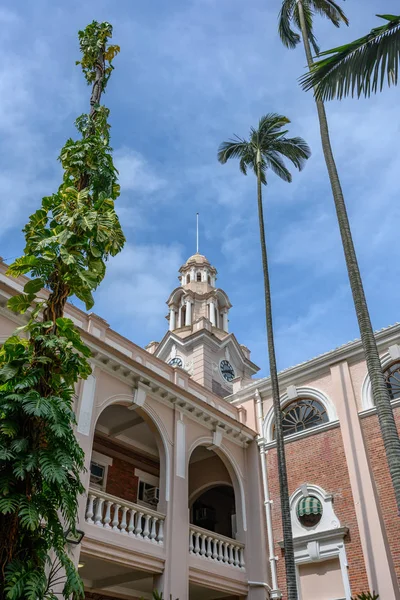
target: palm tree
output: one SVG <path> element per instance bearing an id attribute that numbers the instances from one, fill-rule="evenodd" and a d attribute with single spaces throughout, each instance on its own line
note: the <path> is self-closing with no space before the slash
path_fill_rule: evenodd
<path id="1" fill-rule="evenodd" d="M 264 224 L 262 194 L 262 185 L 266 185 L 267 181 L 266 175 L 269 168 L 282 179 L 287 182 L 291 182 L 292 178 L 290 173 L 286 167 L 282 157 L 287 158 L 298 170 L 302 169 L 311 152 L 306 142 L 301 138 L 286 138 L 287 130 L 282 130 L 290 121 L 286 117 L 275 114 L 267 114 L 261 118 L 257 129 L 251 128 L 249 140 L 237 137 L 221 144 L 218 153 L 218 159 L 223 165 L 231 158 L 238 158 L 241 172 L 246 176 L 248 167 L 253 170 L 257 178 L 257 192 L 259 225 L 262 261 L 264 278 L 265 309 L 270 371 L 276 431 L 277 452 L 282 516 L 283 534 L 285 549 L 285 561 L 288 590 L 288 600 L 297 600 L 297 588 L 287 476 L 283 436 L 282 419 L 274 342 L 271 297 Z"/>
<path id="2" fill-rule="evenodd" d="M 308 90 L 314 88 L 315 96 L 323 101 L 335 98 L 341 99 L 348 95 L 360 97 L 362 95 L 369 97 L 371 92 L 376 93 L 379 88 L 381 92 L 386 78 L 388 85 L 397 85 L 400 56 L 400 16 L 388 15 L 376 15 L 387 21 L 385 25 L 372 29 L 370 33 L 348 44 L 318 54 L 327 57 L 314 63 L 310 71 L 300 79 L 303 89 Z"/>
<path id="3" fill-rule="evenodd" d="M 317 96 L 315 99 L 319 120 L 323 151 L 332 190 L 348 273 L 358 323 L 372 389 L 390 473 L 394 489 L 398 511 L 400 512 L 400 441 L 383 372 L 367 305 L 344 199 L 331 145 L 327 119 L 323 102 Z M 316 13 L 326 17 L 336 26 L 349 22 L 341 9 L 333 0 L 284 0 L 280 14 L 279 32 L 283 43 L 290 48 L 296 47 L 301 38 L 292 28 L 292 23 L 300 30 L 309 69 L 313 69 L 311 45 L 318 54 L 318 47 L 313 32 L 312 16 Z"/>

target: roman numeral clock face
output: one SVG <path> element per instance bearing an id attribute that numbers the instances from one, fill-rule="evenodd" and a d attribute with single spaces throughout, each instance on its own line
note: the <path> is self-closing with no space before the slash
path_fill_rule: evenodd
<path id="1" fill-rule="evenodd" d="M 228 360 L 225 359 L 220 361 L 220 371 L 222 375 L 226 381 L 230 382 L 235 378 L 235 374 L 234 370 L 232 366 Z"/>

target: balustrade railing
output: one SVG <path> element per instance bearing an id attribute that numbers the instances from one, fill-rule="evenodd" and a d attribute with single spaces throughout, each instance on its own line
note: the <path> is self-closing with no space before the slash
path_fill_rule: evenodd
<path id="1" fill-rule="evenodd" d="M 242 569 L 245 569 L 244 552 L 244 545 L 236 540 L 231 539 L 198 527 L 191 525 L 189 532 L 189 552 L 194 555 L 210 560 L 229 565 Z"/>
<path id="2" fill-rule="evenodd" d="M 144 507 L 121 499 L 102 492 L 97 490 L 90 489 L 88 495 L 86 511 L 86 522 L 112 531 L 158 544 L 163 545 L 163 536 L 165 515 Z"/>

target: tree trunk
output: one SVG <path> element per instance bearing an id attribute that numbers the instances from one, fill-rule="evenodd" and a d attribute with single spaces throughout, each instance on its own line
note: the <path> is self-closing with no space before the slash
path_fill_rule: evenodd
<path id="1" fill-rule="evenodd" d="M 346 208 L 339 178 L 332 150 L 324 103 L 316 98 L 323 152 L 331 185 L 344 252 L 352 294 L 369 375 L 371 383 L 373 397 L 376 407 L 390 473 L 394 489 L 399 515 L 400 513 L 400 442 L 387 387 L 384 377 L 374 334 L 367 305 L 360 272 L 354 246 Z M 313 64 L 312 55 L 306 29 L 302 1 L 298 0 L 298 6 L 303 42 L 309 69 Z"/>
<path id="2" fill-rule="evenodd" d="M 297 600 L 298 596 L 297 591 L 296 569 L 295 562 L 290 510 L 289 495 L 283 434 L 279 387 L 274 342 L 271 296 L 266 245 L 262 199 L 262 190 L 260 164 L 258 159 L 257 166 L 257 181 L 258 209 L 262 262 L 264 278 L 265 308 L 269 361 L 274 413 L 277 450 L 278 469 L 280 493 L 285 561 L 287 588 L 287 600 Z"/>

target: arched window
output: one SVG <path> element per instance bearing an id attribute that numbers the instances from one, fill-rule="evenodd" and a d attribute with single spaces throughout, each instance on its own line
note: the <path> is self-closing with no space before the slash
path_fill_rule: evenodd
<path id="1" fill-rule="evenodd" d="M 329 421 L 328 415 L 326 409 L 322 403 L 315 399 L 307 398 L 299 398 L 285 406 L 282 410 L 282 423 L 284 436 L 291 435 L 322 424 Z M 273 437 L 276 438 L 275 425 L 273 427 Z"/>
<path id="2" fill-rule="evenodd" d="M 385 369 L 384 374 L 385 379 L 391 401 L 392 400 L 400 398 L 400 361 L 397 361 L 387 368 Z"/>
<path id="3" fill-rule="evenodd" d="M 196 278 L 197 282 L 201 282 L 202 279 L 201 274 L 202 273 L 198 272 Z"/>
<path id="4" fill-rule="evenodd" d="M 190 283 L 190 274 L 187 274 L 186 278 L 186 282 L 187 284 Z"/>

